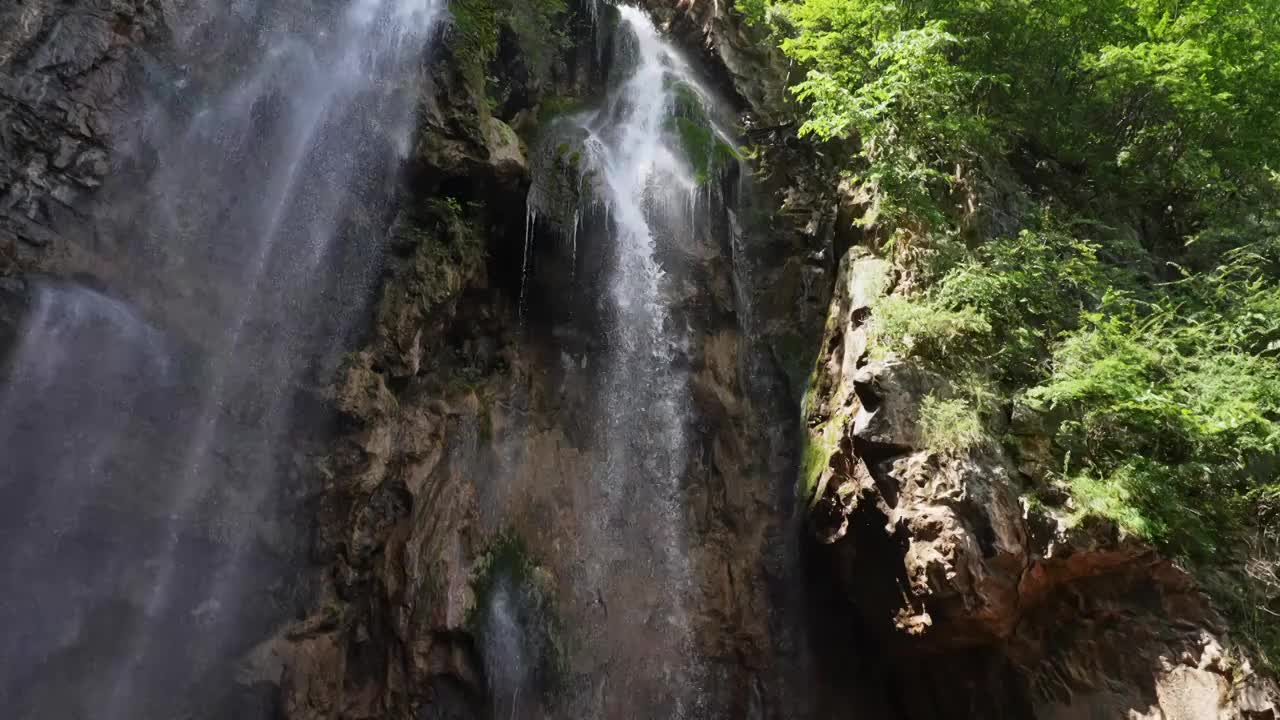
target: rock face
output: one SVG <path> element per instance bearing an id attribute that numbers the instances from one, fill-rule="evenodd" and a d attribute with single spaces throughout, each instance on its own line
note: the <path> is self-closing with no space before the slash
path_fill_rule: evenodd
<path id="1" fill-rule="evenodd" d="M 13 4 L 0 11 L 0 21 L 7 30 L 0 39 L 0 115 L 5 121 L 0 141 L 0 271 L 9 276 L 19 268 L 30 268 L 50 253 L 69 251 L 57 243 L 59 224 L 73 221 L 84 208 L 83 198 L 99 186 L 112 167 L 114 133 L 113 120 L 128 99 L 130 52 L 159 27 L 161 16 L 159 3 L 148 0 L 91 0 L 71 6 L 38 0 Z"/>
<path id="2" fill-rule="evenodd" d="M 101 184 L 111 167 L 113 146 L 112 117 L 128 93 L 127 80 L 130 53 L 160 24 L 158 4 L 149 0 L 95 0 L 74 5 L 40 1 L 13 3 L 0 10 L 0 85 L 0 239 L 0 275 L 7 279 L 0 291 L 0 339 L 7 347 L 25 309 L 25 291 L 19 274 L 51 268 L 57 259 L 73 253 L 88 232 L 84 222 L 86 200 Z"/>
<path id="3" fill-rule="evenodd" d="M 775 358 L 804 365 L 801 335 L 816 330 L 826 300 L 822 282 L 806 284 L 824 263 L 789 259 L 829 244 L 830 220 L 816 195 L 794 199 L 796 219 L 737 217 L 746 200 L 706 210 L 708 222 L 688 237 L 659 238 L 663 267 L 683 281 L 671 289 L 671 317 L 690 330 L 676 362 L 689 379 L 692 419 L 684 430 L 686 463 L 678 508 L 689 555 L 688 658 L 669 655 L 664 602 L 676 589 L 662 585 L 657 549 L 638 545 L 612 558 L 596 548 L 601 499 L 589 479 L 605 470 L 597 418 L 605 377 L 595 371 L 609 354 L 595 315 L 607 248 L 593 246 L 585 229 L 574 256 L 568 242 L 528 241 L 523 206 L 529 181 L 524 143 L 513 142 L 504 126 L 526 129 L 541 103 L 599 95 L 610 73 L 611 39 L 580 27 L 543 84 L 527 96 L 531 106 L 488 107 L 444 53 L 433 72 L 436 91 L 411 171 L 418 195 L 455 197 L 453 209 L 437 204 L 406 214 L 398 264 L 386 283 L 370 348 L 351 357 L 333 396 L 348 425 L 328 465 L 318 552 L 333 568 L 321 611 L 262 650 L 264 673 L 282 663 L 285 714 L 290 718 L 484 716 L 490 712 L 521 717 L 666 716 L 681 693 L 697 691 L 690 717 L 788 717 L 806 712 L 786 660 L 801 653 L 787 609 L 793 558 L 788 555 L 790 476 L 794 438 L 787 430 L 791 380 Z M 781 230 L 763 245 L 737 254 L 733 239 L 755 222 Z M 626 525 L 642 528 L 660 522 L 648 499 L 625 506 Z M 745 318 L 746 281 L 767 293 L 757 317 Z M 490 70 L 527 90 L 534 83 L 519 70 Z M 777 172 L 759 192 L 763 198 L 788 181 Z M 524 54 L 500 44 L 495 63 Z M 739 193 L 733 175 L 715 193 Z M 696 658 L 696 677 L 674 666 Z M 536 132 L 526 134 L 535 154 L 541 152 Z M 611 11 L 602 8 L 601 27 L 609 28 Z"/>
<path id="4" fill-rule="evenodd" d="M 890 674 L 904 683 L 926 683 L 932 692 L 902 696 L 902 715 L 909 718 L 974 717 L 1084 718 L 1089 717 L 1194 718 L 1275 717 L 1277 686 L 1252 670 L 1244 653 L 1230 649 L 1226 625 L 1187 575 L 1140 543 L 1121 538 L 1115 528 L 1097 522 L 1073 526 L 1020 498 L 1024 472 L 1036 472 L 1034 449 L 1039 446 L 1032 422 L 1013 426 L 1023 449 L 1015 456 L 996 446 L 949 453 L 930 452 L 920 434 L 921 405 L 929 394 L 949 392 L 948 380 L 894 357 L 874 358 L 868 351 L 867 324 L 879 299 L 891 291 L 894 269 L 857 246 L 843 258 L 824 340 L 805 408 L 809 437 L 802 480 L 812 501 L 812 533 L 823 545 L 821 571 L 839 583 L 845 611 L 857 614 L 856 627 L 890 652 Z"/>

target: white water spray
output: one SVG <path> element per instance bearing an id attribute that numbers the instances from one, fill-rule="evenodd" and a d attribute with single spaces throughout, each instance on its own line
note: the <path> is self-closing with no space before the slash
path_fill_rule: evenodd
<path id="1" fill-rule="evenodd" d="M 66 616 L 62 627 L 0 658 L 39 671 L 39 662 L 71 647 L 97 665 L 73 702 L 90 709 L 71 713 L 109 720 L 178 715 L 187 690 L 235 652 L 243 634 L 265 631 L 253 626 L 287 549 L 282 513 L 299 389 L 357 321 L 377 271 L 378 241 L 350 242 L 376 233 L 351 233 L 352 217 L 385 215 L 397 164 L 408 152 L 420 63 L 445 0 L 348 0 L 316 4 L 293 0 L 238 0 L 233 4 L 199 3 L 175 19 L 173 59 L 156 61 L 147 100 L 121 157 L 147 169 L 146 186 L 102 190 L 128 210 L 103 221 L 135 264 L 155 274 L 151 297 L 179 319 L 171 336 L 183 336 L 181 387 L 167 388 L 167 374 L 148 367 L 158 346 L 125 304 L 84 290 L 40 290 L 0 403 L 27 402 L 31 363 L 25 348 L 39 346 L 41 367 L 49 371 L 46 416 L 67 412 L 77 424 L 0 427 L 7 448 L 20 435 L 63 447 L 42 455 L 25 478 L 0 478 L 8 490 L 49 475 L 61 489 L 29 493 L 36 521 L 13 527 L 14 562 L 74 542 L 110 538 L 75 552 L 112 573 L 59 578 L 69 596 L 111 607 L 100 623 Z M 135 404 L 156 404 L 150 426 L 130 427 Z M 102 380 L 98 397 L 81 386 L 83 377 Z M 138 510 L 131 527 L 121 516 L 129 507 Z M 112 406 L 85 413 L 98 399 Z M 135 368 L 122 388 L 123 365 Z"/>
<path id="2" fill-rule="evenodd" d="M 614 73 L 609 95 L 599 108 L 561 118 L 546 133 L 535 157 L 534 183 L 528 197 L 530 215 L 539 217 L 538 228 L 558 232 L 567 242 L 575 271 L 581 243 L 600 244 L 606 259 L 599 303 L 604 316 L 606 349 L 599 365 L 598 439 L 601 464 L 591 478 L 578 561 L 583 570 L 583 604 L 600 612 L 600 627 L 591 629 L 604 663 L 617 663 L 621 674 L 602 678 L 592 697 L 576 711 L 599 717 L 624 711 L 628 697 L 652 696 L 660 687 L 673 718 L 698 717 L 704 670 L 694 658 L 690 609 L 698 600 L 686 520 L 692 409 L 689 405 L 690 379 L 680 364 L 690 342 L 685 321 L 677 317 L 680 249 L 711 225 L 697 217 L 712 200 L 717 170 L 687 143 L 686 124 L 710 140 L 703 143 L 729 145 L 729 135 L 713 118 L 715 104 L 687 62 L 660 35 L 651 18 L 636 8 L 620 6 Z M 526 255 L 537 247 L 531 230 L 526 240 Z M 655 631 L 636 635 L 642 625 Z"/>

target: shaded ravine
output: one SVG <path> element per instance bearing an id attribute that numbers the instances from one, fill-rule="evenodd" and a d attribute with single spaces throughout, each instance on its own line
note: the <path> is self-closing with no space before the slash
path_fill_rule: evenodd
<path id="1" fill-rule="evenodd" d="M 136 174 L 103 189 L 103 205 L 120 207 L 104 221 L 103 234 L 121 239 L 123 275 L 108 295 L 74 287 L 40 287 L 8 365 L 0 397 L 6 408 L 0 431 L 8 455 L 24 459 L 0 472 L 0 491 L 21 501 L 7 505 L 2 528 L 6 543 L 5 586 L 30 588 L 21 599 L 6 597 L 0 616 L 6 640 L 2 665 L 26 670 L 3 674 L 0 689 L 15 717 L 119 719 L 166 716 L 201 707 L 196 686 L 229 682 L 231 661 L 284 615 L 305 532 L 295 504 L 297 434 L 315 431 L 300 391 L 321 380 L 362 317 L 378 268 L 398 161 L 407 152 L 419 62 L 443 5 L 437 0 L 359 0 L 318 8 L 306 3 L 264 1 L 194 7 L 174 29 L 173 45 L 148 68 L 144 106 L 133 120 L 122 163 Z M 150 324 L 118 297 L 137 297 L 154 318 Z M 31 623 L 28 604 L 49 621 Z"/>

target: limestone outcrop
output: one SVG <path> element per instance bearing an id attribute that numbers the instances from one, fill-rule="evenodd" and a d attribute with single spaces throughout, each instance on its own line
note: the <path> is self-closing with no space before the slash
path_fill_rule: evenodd
<path id="1" fill-rule="evenodd" d="M 893 673 L 939 684 L 932 697 L 902 698 L 906 718 L 956 717 L 953 703 L 970 708 L 966 717 L 1031 717 L 1238 718 L 1275 716 L 1279 696 L 1273 680 L 1254 669 L 1245 651 L 1231 644 L 1229 629 L 1190 576 L 1147 546 L 1101 521 L 1070 522 L 1063 513 L 1022 497 L 1041 461 L 1036 451 L 1047 442 L 1023 409 L 1010 425 L 1012 449 L 989 444 L 965 451 L 932 452 L 921 434 L 921 407 L 930 394 L 950 394 L 949 380 L 913 363 L 869 349 L 868 327 L 878 301 L 892 291 L 895 271 L 891 264 L 856 246 L 843 257 L 822 349 L 806 400 L 807 448 L 800 490 L 811 498 L 811 533 L 825 546 L 823 571 L 839 586 L 859 626 L 892 654 Z"/>

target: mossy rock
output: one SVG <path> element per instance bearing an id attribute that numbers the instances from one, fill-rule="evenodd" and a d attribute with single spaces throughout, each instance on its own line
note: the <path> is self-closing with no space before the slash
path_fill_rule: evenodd
<path id="1" fill-rule="evenodd" d="M 567 672 L 562 627 L 554 600 L 554 578 L 550 571 L 536 562 L 519 536 L 509 531 L 497 537 L 474 565 L 470 587 L 472 599 L 466 618 L 466 627 L 475 639 L 483 655 L 490 682 L 514 681 L 530 685 L 548 698 L 560 690 Z M 494 677 L 509 671 L 512 655 L 518 655 L 520 678 Z"/>
<path id="2" fill-rule="evenodd" d="M 537 212 L 540 222 L 548 223 L 568 233 L 571 229 L 576 212 L 592 205 L 599 195 L 599 174 L 593 167 L 585 148 L 586 131 L 571 123 L 555 124 L 555 130 L 547 132 L 535 147 L 531 160 L 533 183 L 529 196 L 532 209 Z"/>
<path id="3" fill-rule="evenodd" d="M 695 182 L 700 186 L 705 185 L 714 174 L 740 161 L 742 157 L 737 150 L 720 138 L 700 104 L 696 106 L 697 111 L 681 111 L 684 104 L 677 93 L 676 112 L 667 122 L 667 129 L 676 136 L 683 155 L 693 172 Z"/>
<path id="4" fill-rule="evenodd" d="M 451 198 L 436 198 L 401 213 L 392 229 L 391 249 L 399 258 L 392 277 L 384 286 L 376 317 L 381 363 L 396 376 L 415 375 L 423 361 L 424 345 L 440 332 L 453 313 L 454 305 L 463 291 L 484 268 L 486 249 L 482 228 L 483 206 L 476 204 L 465 206 Z"/>
<path id="5" fill-rule="evenodd" d="M 771 346 L 775 360 L 785 375 L 794 398 L 799 399 L 801 389 L 808 386 L 818 344 L 806 334 L 796 331 L 780 333 L 773 337 Z"/>
<path id="6" fill-rule="evenodd" d="M 532 80 L 537 83 L 548 77 L 557 53 L 567 47 L 568 39 L 563 28 L 567 26 L 568 7 L 565 0 L 451 0 L 449 5 L 452 19 L 449 41 L 453 57 L 460 64 L 470 83 L 479 91 L 484 91 L 491 79 L 490 66 L 497 56 L 504 29 L 509 32 Z"/>
<path id="7" fill-rule="evenodd" d="M 581 112 L 589 106 L 580 98 L 569 96 L 551 96 L 541 100 L 537 107 L 535 125 L 535 131 L 539 131 L 554 123 L 557 119 Z"/>
<path id="8" fill-rule="evenodd" d="M 837 415 L 815 427 L 807 429 L 802 450 L 801 464 L 797 487 L 797 497 L 811 507 L 820 499 L 825 489 L 823 485 L 823 476 L 830 465 L 831 459 L 840 449 L 840 443 L 845 431 L 847 416 L 842 414 Z"/>
<path id="9" fill-rule="evenodd" d="M 667 129 L 675 134 L 689 167 L 694 171 L 694 182 L 702 186 L 708 183 L 713 175 L 741 160 L 741 156 L 734 147 L 717 136 L 713 128 L 697 120 L 677 115 L 667 122 Z"/>
<path id="10" fill-rule="evenodd" d="M 669 77 L 664 83 L 665 88 L 673 94 L 673 115 L 677 117 L 683 117 L 702 125 L 707 126 L 711 124 L 705 101 L 696 89 L 687 83 Z"/>
<path id="11" fill-rule="evenodd" d="M 484 242 L 471 219 L 484 211 L 475 206 L 466 211 L 459 202 L 451 198 L 437 198 L 427 202 L 423 209 L 424 219 L 401 226 L 400 231 L 410 236 L 417 248 L 412 260 L 411 271 L 405 283 L 405 291 L 427 309 L 453 298 L 463 288 L 466 280 L 484 265 Z"/>

